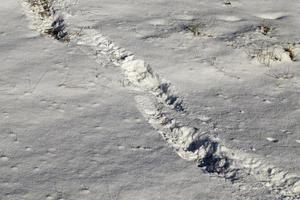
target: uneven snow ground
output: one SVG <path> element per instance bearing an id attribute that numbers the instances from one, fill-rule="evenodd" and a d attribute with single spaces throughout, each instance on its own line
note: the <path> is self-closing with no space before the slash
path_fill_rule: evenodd
<path id="1" fill-rule="evenodd" d="M 87 48 L 75 46 L 69 46 L 49 38 L 42 37 L 27 28 L 29 23 L 25 18 L 21 5 L 16 2 L 1 4 L 0 55 L 2 59 L 1 74 L 1 142 L 1 186 L 0 199 L 171 199 L 275 199 L 276 197 L 251 177 L 235 184 L 213 176 L 205 174 L 191 162 L 180 160 L 146 121 L 136 107 L 135 96 L 144 93 L 124 87 L 124 79 L 121 75 L 121 70 L 101 56 L 96 59 L 86 55 Z M 267 67 L 253 59 L 247 59 L 247 47 L 260 44 L 260 40 L 251 41 L 252 36 L 266 41 L 271 44 L 289 40 L 299 42 L 298 30 L 275 32 L 275 43 L 271 37 L 267 39 L 251 27 L 262 23 L 262 17 L 274 20 L 282 27 L 290 27 L 299 28 L 296 11 L 300 4 L 292 0 L 293 6 L 279 11 L 280 3 L 277 8 L 268 1 L 259 6 L 233 1 L 232 8 L 225 7 L 221 1 L 208 2 L 182 1 L 125 1 L 91 1 L 80 1 L 70 7 L 63 8 L 64 17 L 71 29 L 92 28 L 98 30 L 139 57 L 149 62 L 154 70 L 170 81 L 184 100 L 190 119 L 183 118 L 190 125 L 198 128 L 205 126 L 224 140 L 227 146 L 260 155 L 277 166 L 291 172 L 299 174 L 299 118 L 299 74 L 298 63 L 287 59 Z M 197 37 L 185 29 L 193 19 L 197 22 L 206 23 L 203 34 Z M 294 75 L 292 79 L 279 79 L 267 75 L 287 70 Z M 277 143 L 269 142 L 267 138 L 279 139 Z M 247 45 L 240 41 L 240 38 L 246 38 Z M 228 44 L 239 47 L 234 49 Z M 264 6 L 270 10 L 263 10 Z"/>
<path id="2" fill-rule="evenodd" d="M 0 200 L 71 199 L 165 199 L 166 196 L 175 199 L 195 199 L 204 197 L 212 199 L 233 199 L 231 183 L 205 175 L 196 166 L 177 157 L 156 132 L 145 121 L 135 106 L 134 95 L 127 92 L 122 86 L 118 71 L 112 64 L 99 64 L 90 59 L 77 48 L 66 48 L 64 44 L 38 36 L 36 33 L 27 29 L 27 21 L 24 17 L 20 5 L 15 2 L 6 4 L 1 9 L 1 32 L 1 56 L 2 60 L 1 73 L 1 125 Z M 211 193 L 217 189 L 223 193 Z"/>
<path id="3" fill-rule="evenodd" d="M 91 27 L 99 30 L 121 46 L 131 51 L 148 62 L 153 69 L 172 83 L 178 92 L 183 96 L 191 114 L 195 118 L 201 118 L 192 125 L 198 127 L 203 116 L 207 117 L 214 123 L 219 136 L 225 140 L 229 146 L 247 151 L 252 151 L 265 157 L 280 166 L 294 172 L 300 173 L 300 148 L 298 142 L 300 135 L 299 74 L 299 61 L 291 61 L 286 52 L 280 52 L 286 47 L 295 42 L 295 53 L 299 60 L 300 29 L 299 12 L 300 4 L 296 1 L 266 1 L 232 1 L 231 7 L 224 5 L 222 1 L 131 1 L 126 1 L 121 4 L 118 0 L 112 1 L 102 1 L 99 5 L 96 0 L 81 1 L 69 11 L 70 15 L 65 15 L 72 25 L 80 27 Z M 247 58 L 256 55 L 259 48 L 279 56 L 282 61 L 271 61 L 269 66 L 267 61 Z M 200 24 L 200 36 L 195 36 L 184 29 L 191 24 Z M 257 27 L 265 24 L 272 29 L 267 35 L 260 33 Z M 267 138 L 277 138 L 277 143 L 268 142 Z"/>

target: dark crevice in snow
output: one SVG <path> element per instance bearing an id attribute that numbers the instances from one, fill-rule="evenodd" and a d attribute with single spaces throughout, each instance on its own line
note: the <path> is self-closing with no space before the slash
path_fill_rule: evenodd
<path id="1" fill-rule="evenodd" d="M 28 8 L 33 15 L 32 17 L 37 30 L 43 35 L 47 35 L 57 40 L 62 41 L 68 41 L 70 40 L 68 32 L 66 30 L 66 25 L 64 20 L 63 17 L 59 16 L 56 11 L 52 6 L 53 2 L 52 0 L 24 0 L 25 5 L 26 3 L 27 10 Z"/>
<path id="2" fill-rule="evenodd" d="M 61 40 L 64 41 L 68 40 L 68 34 L 65 30 L 65 28 L 64 19 L 60 17 L 59 16 L 56 20 L 55 19 L 51 25 L 51 28 L 46 30 L 45 33 L 53 37 L 57 40 Z"/>

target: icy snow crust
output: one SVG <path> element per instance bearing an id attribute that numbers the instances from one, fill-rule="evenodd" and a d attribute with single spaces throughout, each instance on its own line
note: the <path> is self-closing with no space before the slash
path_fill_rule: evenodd
<path id="1" fill-rule="evenodd" d="M 256 185 L 264 186 L 266 191 L 272 192 L 262 198 L 263 191 L 256 191 L 254 199 L 263 198 L 298 199 L 300 191 L 300 179 L 297 166 L 293 170 L 281 166 L 277 168 L 278 160 L 272 165 L 270 160 L 261 154 L 262 150 L 257 154 L 254 146 L 257 139 L 253 135 L 251 150 L 245 151 L 246 145 L 239 146 L 228 142 L 227 138 L 234 136 L 221 126 L 224 121 L 220 122 L 203 114 L 199 114 L 202 108 L 189 104 L 195 102 L 201 95 L 194 96 L 190 96 L 186 91 L 180 96 L 180 89 L 174 89 L 170 82 L 163 79 L 142 59 L 122 48 L 114 43 L 92 26 L 82 27 L 75 23 L 86 18 L 80 19 L 68 9 L 69 4 L 58 2 L 50 5 L 54 12 L 45 19 L 39 17 L 40 13 L 35 11 L 27 1 L 23 2 L 26 14 L 31 20 L 33 26 L 39 33 L 48 33 L 47 29 L 55 24 L 57 19 L 69 20 L 68 25 L 63 24 L 63 32 L 68 36 L 68 40 L 63 40 L 71 45 L 75 49 L 81 49 L 89 58 L 101 66 L 109 64 L 119 66 L 121 70 L 120 77 L 123 81 L 121 85 L 130 93 L 135 93 L 135 105 L 152 126 L 156 129 L 179 156 L 186 160 L 193 161 L 205 172 L 222 177 L 234 183 L 233 187 L 243 185 L 253 191 Z M 191 24 L 185 22 L 178 27 L 163 32 L 168 33 L 161 38 L 184 37 L 195 41 L 194 37 L 202 38 L 210 43 L 221 42 L 233 47 L 232 51 L 244 58 L 235 51 L 243 49 L 252 59 L 257 59 L 257 63 L 250 63 L 259 69 L 259 64 L 268 68 L 281 66 L 282 63 L 292 68 L 296 59 L 297 42 L 278 43 L 278 39 L 266 38 L 267 48 L 248 52 L 245 48 L 249 47 L 254 48 L 272 30 L 265 29 L 264 25 L 260 25 L 255 29 L 251 28 L 246 32 L 256 31 L 245 36 L 244 33 L 235 33 L 233 38 L 213 34 L 207 25 Z M 228 72 L 226 68 L 219 69 L 219 63 L 210 63 L 216 70 L 205 69 L 209 78 L 213 78 L 212 73 L 224 73 L 222 79 L 227 89 L 226 82 L 238 82 L 242 84 L 246 82 L 241 76 L 250 72 L 240 71 L 233 67 L 236 71 Z M 160 37 L 143 35 L 145 36 L 134 38 L 128 37 L 133 41 L 141 39 L 148 44 L 149 40 L 160 45 L 165 44 Z M 274 78 L 288 81 L 283 83 L 295 90 L 298 88 L 297 79 L 293 76 Z M 260 18 L 277 20 L 284 18 L 283 13 L 277 14 L 270 13 L 266 15 L 256 14 Z M 40 77 L 30 91 L 26 92 L 26 96 L 31 96 L 48 71 Z M 168 20 L 151 20 L 151 26 L 164 26 L 168 24 Z M 180 82 L 183 78 L 179 69 L 175 74 L 171 76 L 175 83 Z M 225 17 L 221 15 L 220 19 L 230 22 L 242 21 L 239 17 Z M 89 89 L 98 87 L 95 82 L 90 81 L 82 88 Z M 190 21 L 195 19 L 188 15 L 177 16 L 181 20 Z M 149 59 L 153 64 L 162 65 L 156 59 L 150 55 Z M 84 186 L 81 190 L 81 194 L 90 194 L 88 187 Z M 273 143 L 280 142 L 272 137 L 266 137 L 266 141 Z M 151 151 L 151 148 L 138 146 L 135 150 Z M 55 39 L 60 40 L 64 38 L 51 34 L 47 34 Z M 251 37 L 257 36 L 261 38 L 251 43 Z M 246 38 L 250 40 L 241 44 L 239 38 Z M 226 101 L 228 97 L 222 94 L 217 94 Z M 59 198 L 59 193 L 54 197 L 48 194 L 47 198 Z M 265 104 L 273 104 L 270 100 L 264 99 Z M 70 88 L 64 82 L 58 86 Z M 251 195 L 242 197 L 242 199 L 252 199 Z M 7 161 L 10 159 L 4 155 L 2 161 Z M 234 1 L 231 6 L 241 6 Z M 270 44 L 273 48 L 272 53 L 268 50 Z M 187 80 L 183 87 L 190 86 Z M 114 198 L 125 198 L 121 194 Z M 158 69 L 163 75 L 165 69 Z M 124 146 L 120 144 L 119 149 L 124 150 Z M 191 61 L 192 66 L 196 65 L 196 61 Z M 226 61 L 231 54 L 224 56 Z M 48 153 L 55 152 L 52 147 Z M 297 40 L 292 34 L 290 39 Z M 281 89 L 285 92 L 284 87 L 276 86 Z M 298 158 L 296 148 L 294 155 Z M 127 11 L 135 12 L 128 7 Z M 120 43 L 128 43 L 121 39 Z M 196 89 L 197 84 L 190 87 Z M 297 135 L 290 132 L 291 137 Z M 58 109 L 64 114 L 64 109 Z M 293 49 L 292 56 L 289 48 Z M 288 82 L 292 78 L 295 82 Z M 245 114 L 244 109 L 239 112 Z M 228 133 L 228 136 L 219 135 Z M 283 151 L 290 152 L 289 148 Z M 245 57 L 242 61 L 247 63 Z M 116 8 L 112 7 L 111 13 Z M 262 73 L 258 69 L 256 73 Z M 183 99 L 183 95 L 189 96 Z M 195 2 L 189 1 L 190 5 Z M 242 191 L 235 191 L 237 194 Z M 145 27 L 141 27 L 142 32 Z M 237 62 L 233 58 L 233 63 Z"/>

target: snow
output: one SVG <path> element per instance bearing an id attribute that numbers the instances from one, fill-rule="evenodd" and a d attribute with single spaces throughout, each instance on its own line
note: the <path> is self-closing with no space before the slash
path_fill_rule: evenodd
<path id="1" fill-rule="evenodd" d="M 54 1 L 55 15 L 41 18 L 24 0 L 3 2 L 0 6 L 0 56 L 2 60 L 0 78 L 1 131 L 0 138 L 0 199 L 61 199 L 232 199 L 298 199 L 300 191 L 300 137 L 299 66 L 299 2 L 295 0 L 285 1 L 231 1 L 225 5 L 223 1 L 167 0 L 134 1 L 102 0 Z M 50 37 L 46 32 L 58 18 L 62 20 L 58 32 L 68 36 Z"/>

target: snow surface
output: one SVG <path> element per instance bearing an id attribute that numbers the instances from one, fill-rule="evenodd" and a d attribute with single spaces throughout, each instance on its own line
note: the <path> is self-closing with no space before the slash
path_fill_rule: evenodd
<path id="1" fill-rule="evenodd" d="M 0 56 L 2 60 L 0 78 L 1 125 L 0 162 L 0 199 L 61 199 L 254 199 L 298 199 L 277 191 L 279 182 L 293 180 L 285 186 L 299 194 L 300 154 L 300 139 L 299 62 L 300 4 L 297 0 L 281 1 L 231 1 L 231 5 L 225 5 L 223 1 L 167 0 L 132 1 L 102 0 L 55 1 L 54 6 L 64 18 L 68 30 L 84 35 L 67 44 L 39 34 L 49 22 L 37 27 L 30 18 L 30 13 L 21 1 L 4 1 L 0 5 Z M 193 160 L 203 154 L 186 152 L 184 147 L 193 143 L 198 134 L 207 132 L 219 139 L 225 147 L 237 152 L 233 159 L 240 160 L 246 169 L 248 164 L 250 174 L 254 171 L 254 176 L 248 176 L 245 171 L 233 182 L 202 170 L 194 163 L 181 159 L 175 152 L 187 160 Z M 175 120 L 182 125 L 164 136 L 165 127 L 157 124 L 161 119 Z M 261 170 L 262 178 L 267 178 L 262 171 L 272 169 L 268 186 L 256 173 Z M 295 58 L 289 56 L 288 47 L 293 50 Z M 270 27 L 270 32 L 263 34 L 263 27 Z M 283 169 L 284 176 L 276 172 Z M 260 165 L 255 172 L 253 165 Z M 193 26 L 198 34 L 192 34 Z M 164 113 L 163 119 L 156 117 Z"/>

